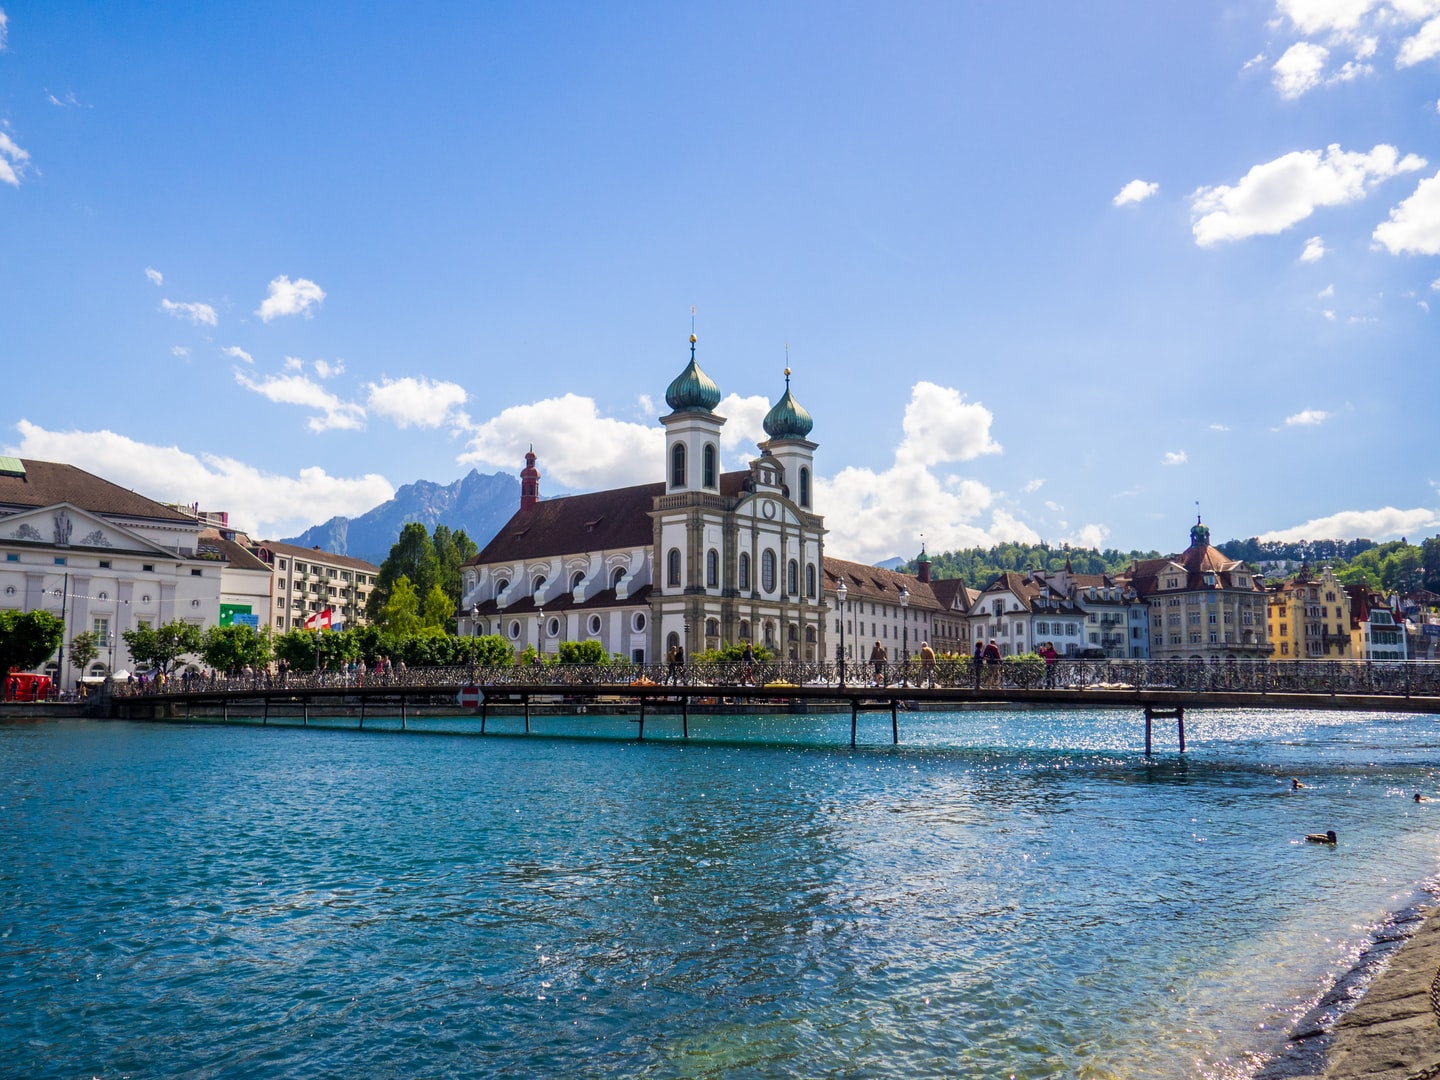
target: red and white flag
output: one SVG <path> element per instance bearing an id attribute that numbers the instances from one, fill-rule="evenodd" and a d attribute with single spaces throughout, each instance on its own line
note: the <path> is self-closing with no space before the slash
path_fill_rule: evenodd
<path id="1" fill-rule="evenodd" d="M 327 607 L 320 612 L 307 616 L 303 624 L 304 629 L 319 630 L 332 629 L 332 622 L 333 614 L 332 609 Z"/>

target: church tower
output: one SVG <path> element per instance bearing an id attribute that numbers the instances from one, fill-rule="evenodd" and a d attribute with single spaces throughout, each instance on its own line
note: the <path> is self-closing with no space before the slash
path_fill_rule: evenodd
<path id="1" fill-rule="evenodd" d="M 769 439 L 758 445 L 763 455 L 772 457 L 780 464 L 790 499 L 805 511 L 813 513 L 813 456 L 817 445 L 807 438 L 813 426 L 813 419 L 794 397 L 790 389 L 791 370 L 787 367 L 785 371 L 785 393 L 766 415 L 763 425 Z"/>
<path id="2" fill-rule="evenodd" d="M 720 473 L 719 445 L 721 428 L 726 421 L 712 411 L 722 398 L 719 388 L 700 368 L 695 360 L 696 334 L 690 334 L 691 355 L 688 365 L 670 384 L 665 398 L 672 412 L 660 420 L 666 431 L 665 488 L 667 495 L 700 491 L 718 494 Z"/>

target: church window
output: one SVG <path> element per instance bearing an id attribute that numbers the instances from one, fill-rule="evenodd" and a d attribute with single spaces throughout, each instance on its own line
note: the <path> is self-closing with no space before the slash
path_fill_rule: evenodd
<path id="1" fill-rule="evenodd" d="M 705 633 L 708 638 L 719 638 L 719 620 L 711 618 L 706 620 L 705 629 Z"/>
<path id="2" fill-rule="evenodd" d="M 545 586 L 547 580 L 545 576 L 541 575 L 536 577 L 532 584 L 532 594 L 537 593 Z"/>
<path id="3" fill-rule="evenodd" d="M 612 574 L 610 583 L 612 589 L 617 589 L 620 582 L 624 577 L 626 572 L 625 567 L 617 567 Z"/>
<path id="4" fill-rule="evenodd" d="M 703 475 L 702 486 L 709 488 L 717 488 L 717 455 L 715 445 L 707 443 L 704 447 L 703 454 Z"/>
<path id="5" fill-rule="evenodd" d="M 667 558 L 667 586 L 678 587 L 681 583 L 681 556 L 678 549 L 670 549 Z"/>
<path id="6" fill-rule="evenodd" d="M 499 579 L 496 586 L 496 593 L 497 597 L 505 592 L 510 586 L 509 580 L 503 579 Z"/>
<path id="7" fill-rule="evenodd" d="M 602 625 L 601 617 L 598 615 L 591 615 L 588 621 L 589 631 L 591 635 L 599 635 Z"/>
<path id="8" fill-rule="evenodd" d="M 797 595 L 799 591 L 798 570 L 798 562 L 792 559 L 788 561 L 787 568 L 787 593 L 792 596 Z"/>
<path id="9" fill-rule="evenodd" d="M 712 588 L 717 588 L 719 584 L 719 561 L 718 552 L 714 549 L 709 549 L 706 556 L 706 586 Z"/>
<path id="10" fill-rule="evenodd" d="M 799 502 L 801 506 L 808 509 L 811 503 L 810 490 L 810 470 L 806 467 L 801 467 L 799 474 Z"/>
<path id="11" fill-rule="evenodd" d="M 684 444 L 678 443 L 673 446 L 671 453 L 671 480 L 670 487 L 675 488 L 682 488 L 686 486 L 686 450 Z"/>
<path id="12" fill-rule="evenodd" d="M 762 556 L 762 590 L 767 593 L 774 592 L 776 585 L 776 557 L 774 552 L 767 549 Z"/>
<path id="13" fill-rule="evenodd" d="M 585 575 L 583 571 L 576 571 L 572 576 L 570 590 L 572 593 L 580 587 L 584 580 Z"/>
<path id="14" fill-rule="evenodd" d="M 817 578 L 815 564 L 807 564 L 806 573 L 806 597 L 813 599 L 816 597 L 817 587 Z"/>
<path id="15" fill-rule="evenodd" d="M 746 620 L 742 620 L 739 625 L 739 636 L 742 641 L 748 641 L 750 637 L 750 623 Z"/>
<path id="16" fill-rule="evenodd" d="M 738 562 L 738 585 L 739 589 L 748 591 L 751 587 L 750 576 L 750 556 L 746 553 L 741 553 Z"/>

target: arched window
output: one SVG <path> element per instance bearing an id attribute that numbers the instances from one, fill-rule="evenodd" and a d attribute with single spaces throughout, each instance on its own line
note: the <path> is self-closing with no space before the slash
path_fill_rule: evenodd
<path id="1" fill-rule="evenodd" d="M 764 643 L 766 647 L 773 650 L 775 646 L 775 626 L 772 621 L 766 620 L 763 627 L 764 637 Z"/>
<path id="2" fill-rule="evenodd" d="M 510 588 L 510 582 L 507 580 L 502 578 L 497 581 L 496 588 L 496 596 L 498 597 Z"/>
<path id="3" fill-rule="evenodd" d="M 749 620 L 742 620 L 739 625 L 739 636 L 742 642 L 749 640 L 751 635 Z"/>
<path id="4" fill-rule="evenodd" d="M 703 475 L 702 486 L 708 488 L 717 488 L 717 455 L 715 445 L 707 443 L 703 451 Z"/>
<path id="5" fill-rule="evenodd" d="M 801 467 L 799 474 L 799 502 L 801 506 L 808 509 L 811 504 L 811 499 L 810 488 L 811 484 L 810 471 L 808 467 Z"/>
<path id="6" fill-rule="evenodd" d="M 667 646 L 666 653 L 667 657 L 672 656 L 674 649 L 680 645 L 680 638 L 677 633 L 671 632 L 667 637 Z"/>
<path id="7" fill-rule="evenodd" d="M 806 597 L 813 599 L 817 596 L 817 578 L 815 564 L 807 564 L 806 571 Z"/>
<path id="8" fill-rule="evenodd" d="M 625 576 L 627 570 L 623 567 L 617 567 L 612 573 L 610 581 L 610 585 L 612 589 L 618 589 L 618 585 Z"/>
<path id="9" fill-rule="evenodd" d="M 748 591 L 751 587 L 750 576 L 750 558 L 748 553 L 740 553 L 738 561 L 738 588 L 743 591 Z"/>
<path id="10" fill-rule="evenodd" d="M 706 557 L 706 586 L 712 588 L 719 588 L 719 563 L 718 552 L 714 549 L 708 549 Z"/>
<path id="11" fill-rule="evenodd" d="M 579 588 L 584 581 L 585 575 L 583 571 L 576 571 L 572 576 L 570 586 L 570 590 L 572 593 Z"/>
<path id="12" fill-rule="evenodd" d="M 675 488 L 682 488 L 686 486 L 686 453 L 684 444 L 676 443 L 673 447 L 671 453 L 671 478 L 670 487 Z"/>
<path id="13" fill-rule="evenodd" d="M 681 583 L 681 556 L 678 549 L 670 549 L 667 558 L 667 586 L 678 587 Z"/>
<path id="14" fill-rule="evenodd" d="M 706 620 L 705 627 L 705 633 L 708 638 L 718 638 L 719 634 L 719 620 L 711 618 Z"/>
<path id="15" fill-rule="evenodd" d="M 532 594 L 537 593 L 545 586 L 547 580 L 545 576 L 541 575 L 535 578 L 532 583 Z"/>
<path id="16" fill-rule="evenodd" d="M 762 556 L 762 590 L 767 593 L 773 592 L 776 587 L 777 560 L 774 552 L 767 549 Z"/>
<path id="17" fill-rule="evenodd" d="M 799 581 L 798 562 L 792 558 L 787 564 L 787 593 L 792 596 L 798 595 L 799 591 Z"/>
<path id="18" fill-rule="evenodd" d="M 787 631 L 787 636 L 788 640 L 793 642 L 798 640 L 798 630 L 795 624 L 788 624 Z"/>

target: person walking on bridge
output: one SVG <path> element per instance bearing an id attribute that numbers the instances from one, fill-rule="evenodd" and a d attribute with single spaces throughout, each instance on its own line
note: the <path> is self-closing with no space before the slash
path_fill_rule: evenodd
<path id="1" fill-rule="evenodd" d="M 874 682 L 876 686 L 884 685 L 884 675 L 888 657 L 887 651 L 880 641 L 876 640 L 870 654 L 870 659 L 874 676 Z"/>
<path id="2" fill-rule="evenodd" d="M 986 684 L 989 689 L 999 689 L 1001 684 L 1001 677 L 1002 655 L 996 640 L 992 638 L 985 647 L 983 655 L 986 669 Z"/>

